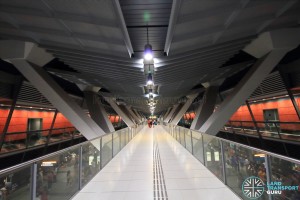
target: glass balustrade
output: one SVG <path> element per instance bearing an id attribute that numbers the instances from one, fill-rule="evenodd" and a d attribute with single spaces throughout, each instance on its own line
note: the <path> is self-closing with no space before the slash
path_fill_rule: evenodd
<path id="1" fill-rule="evenodd" d="M 269 121 L 256 121 L 255 123 L 251 121 L 228 121 L 222 129 L 222 131 L 234 133 L 239 134 L 254 135 L 258 136 L 259 134 L 261 137 L 268 138 L 274 138 L 282 140 L 299 141 L 300 141 L 300 122 L 291 122 Z"/>
<path id="2" fill-rule="evenodd" d="M 63 142 L 63 141 L 72 140 L 83 136 L 73 127 L 65 127 L 63 128 L 59 128 L 39 130 L 34 131 L 18 132 L 9 132 L 4 135 L 1 135 L 3 141 L 1 141 L 0 149 L 1 149 L 0 153 L 7 153 L 15 151 L 22 151 L 22 150 L 40 146 L 47 146 L 52 143 Z"/>
<path id="3" fill-rule="evenodd" d="M 130 128 L 125 128 L 103 136 L 71 147 L 28 162 L 17 165 L 11 168 L 5 169 L 0 171 L 0 199 L 21 200 L 51 199 L 54 200 L 69 199 L 81 189 L 85 185 L 133 138 L 143 128 L 144 124 L 140 124 Z M 58 136 L 62 138 L 70 138 L 70 133 L 74 137 L 74 129 L 56 130 L 66 133 L 64 136 Z M 45 135 L 41 131 L 40 135 Z M 47 139 L 46 133 L 44 138 Z"/>
<path id="4" fill-rule="evenodd" d="M 241 198 L 246 200 L 250 199 L 267 200 L 293 200 L 300 199 L 300 161 L 268 152 L 227 140 L 189 129 L 169 124 L 164 124 L 164 129 L 185 148 L 190 152 L 217 177 L 234 192 Z M 247 127 L 251 125 L 254 130 L 254 125 L 248 122 L 232 122 L 229 129 L 232 130 L 238 130 L 243 133 L 252 132 Z M 281 128 L 290 123 L 282 123 L 276 127 Z M 262 132 L 267 129 L 261 129 Z"/>

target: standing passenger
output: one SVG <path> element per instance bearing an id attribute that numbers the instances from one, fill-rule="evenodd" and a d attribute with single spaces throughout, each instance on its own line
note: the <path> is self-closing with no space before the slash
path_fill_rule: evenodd
<path id="1" fill-rule="evenodd" d="M 152 126 L 152 122 L 150 118 L 148 121 L 148 127 L 151 128 Z"/>

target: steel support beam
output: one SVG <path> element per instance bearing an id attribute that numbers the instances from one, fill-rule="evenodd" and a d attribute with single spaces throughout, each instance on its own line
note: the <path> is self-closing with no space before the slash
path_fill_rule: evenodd
<path id="1" fill-rule="evenodd" d="M 128 32 L 124 18 L 121 7 L 119 1 L 120 0 L 114 0 L 112 1 L 116 14 L 116 15 L 118 18 L 119 23 L 123 36 L 126 47 L 130 57 L 132 57 L 134 53 L 133 49 Z"/>
<path id="2" fill-rule="evenodd" d="M 183 106 L 184 104 L 184 102 L 181 102 L 181 104 L 180 102 L 178 106 L 172 115 L 171 116 L 170 120 L 168 122 L 170 123 L 178 113 Z"/>
<path id="3" fill-rule="evenodd" d="M 135 113 L 130 106 L 126 106 L 126 110 L 127 109 L 129 113 L 132 117 L 137 123 L 140 123 L 140 119 L 139 118 Z"/>
<path id="4" fill-rule="evenodd" d="M 219 86 L 209 86 L 206 90 L 204 95 L 202 101 L 197 109 L 195 118 L 194 119 L 191 125 L 190 129 L 199 130 L 200 128 L 207 120 L 211 115 L 213 112 L 215 107 L 219 92 Z"/>
<path id="5" fill-rule="evenodd" d="M 2 149 L 2 147 L 5 141 L 5 137 L 8 130 L 9 126 L 13 113 L 14 112 L 18 97 L 19 93 L 20 92 L 23 81 L 23 77 L 18 77 L 15 82 L 15 83 L 13 91 L 13 99 L 9 113 L 7 117 L 6 122 L 3 129 L 0 144 L 0 152 Z"/>
<path id="6" fill-rule="evenodd" d="M 50 61 L 53 57 L 44 50 L 38 47 L 33 43 L 14 41 L 0 41 L 0 57 L 12 63 L 31 83 L 36 89 L 48 99 L 51 104 L 57 108 L 88 140 L 90 140 L 105 134 L 105 132 L 90 118 L 86 114 L 69 96 L 52 78 L 44 69 L 38 66 L 43 66 Z"/>
<path id="7" fill-rule="evenodd" d="M 110 99 L 107 101 L 115 111 L 122 119 L 128 127 L 131 127 L 135 125 L 133 121 L 128 116 L 115 101 L 116 100 Z"/>
<path id="8" fill-rule="evenodd" d="M 92 119 L 88 117 L 85 113 L 68 95 L 50 76 L 45 70 L 39 67 L 29 64 L 26 60 L 22 59 L 15 59 L 10 61 L 35 87 L 40 92 L 70 121 L 88 140 L 90 140 L 105 134 L 105 133 Z"/>
<path id="9" fill-rule="evenodd" d="M 128 108 L 124 105 L 119 105 L 119 106 L 123 111 L 131 120 L 135 125 L 137 122 L 136 120 L 132 115 Z"/>
<path id="10" fill-rule="evenodd" d="M 165 44 L 164 48 L 164 52 L 167 56 L 169 53 L 169 52 L 173 36 L 175 28 L 175 27 L 179 13 L 181 5 L 181 0 L 173 0 L 173 2 L 170 16 L 168 28 Z"/>
<path id="11" fill-rule="evenodd" d="M 166 118 L 170 111 L 171 111 L 172 107 L 171 107 L 169 108 L 168 108 L 166 112 L 163 116 L 163 120 Z"/>
<path id="12" fill-rule="evenodd" d="M 109 133 L 115 131 L 115 130 L 111 122 L 108 117 L 108 115 L 102 104 L 100 103 L 99 98 L 97 93 L 90 91 L 84 91 L 84 94 L 87 106 L 91 117 L 98 125 L 100 127 L 104 130 L 105 133 Z"/>
<path id="13" fill-rule="evenodd" d="M 176 110 L 178 108 L 179 104 L 174 105 L 171 109 L 171 110 L 164 120 L 164 122 L 168 123 L 171 118 Z"/>
<path id="14" fill-rule="evenodd" d="M 198 95 L 200 93 L 196 93 L 194 94 L 188 95 L 187 97 L 188 99 L 180 109 L 176 115 L 174 117 L 171 122 L 172 124 L 177 125 L 182 117 L 189 108 L 191 104 L 192 104 L 194 100 Z"/>
<path id="15" fill-rule="evenodd" d="M 243 50 L 258 58 L 260 58 L 252 67 L 248 72 L 237 85 L 229 96 L 221 103 L 219 108 L 211 115 L 205 123 L 201 126 L 200 131 L 212 135 L 216 135 L 219 131 L 232 115 L 247 99 L 265 78 L 288 52 L 298 46 L 300 42 L 299 33 L 300 35 L 300 29 L 286 29 L 270 32 L 265 33 L 261 35 Z"/>
<path id="16" fill-rule="evenodd" d="M 133 109 L 134 113 L 138 116 L 141 121 L 143 121 L 143 118 L 140 114 L 136 109 Z"/>
<path id="17" fill-rule="evenodd" d="M 287 73 L 284 72 L 283 69 L 284 66 L 279 66 L 278 68 L 279 72 L 284 84 L 292 103 L 298 117 L 299 120 L 300 118 L 300 109 L 297 104 L 297 102 L 293 94 L 293 93 L 290 88 L 291 88 L 291 82 Z"/>

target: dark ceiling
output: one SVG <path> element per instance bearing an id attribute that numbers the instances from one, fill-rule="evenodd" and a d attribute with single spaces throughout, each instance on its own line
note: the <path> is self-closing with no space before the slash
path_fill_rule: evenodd
<path id="1" fill-rule="evenodd" d="M 146 77 L 143 71 L 142 53 L 147 42 L 147 29 L 149 42 L 152 46 L 155 53 L 155 64 L 154 81 L 159 90 L 158 103 L 155 112 L 160 113 L 176 102 L 180 98 L 192 92 L 193 88 L 198 88 L 204 83 L 220 79 L 226 79 L 222 88 L 227 89 L 233 86 L 236 81 L 236 77 L 240 77 L 255 62 L 254 58 L 243 51 L 244 47 L 264 31 L 299 26 L 300 8 L 300 1 L 290 0 L 264 0 L 256 1 L 234 0 L 219 1 L 205 0 L 129 0 L 93 1 L 45 0 L 41 1 L 31 0 L 22 1 L 18 0 L 0 0 L 0 39 L 13 39 L 33 42 L 44 48 L 56 58 L 45 67 L 48 72 L 58 77 L 59 83 L 63 79 L 73 84 L 67 87 L 79 94 L 75 84 L 91 85 L 101 87 L 101 91 L 111 94 L 144 113 L 149 113 L 143 88 L 146 83 Z M 292 59 L 299 59 L 299 50 L 289 54 L 282 62 L 287 62 Z"/>

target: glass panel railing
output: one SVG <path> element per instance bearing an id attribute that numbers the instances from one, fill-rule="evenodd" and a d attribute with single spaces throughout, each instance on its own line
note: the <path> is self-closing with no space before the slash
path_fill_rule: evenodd
<path id="1" fill-rule="evenodd" d="M 180 127 L 179 126 L 175 128 L 176 136 L 177 141 L 180 142 Z"/>
<path id="2" fill-rule="evenodd" d="M 179 130 L 179 135 L 180 139 L 179 140 L 182 146 L 183 145 L 185 148 L 185 129 L 180 127 Z"/>
<path id="3" fill-rule="evenodd" d="M 190 130 L 186 130 L 185 135 L 185 146 L 187 150 L 191 153 L 193 153 L 192 139 L 192 135 Z"/>
<path id="4" fill-rule="evenodd" d="M 100 171 L 121 149 L 121 142 L 123 142 L 122 147 L 123 147 L 142 129 L 143 125 L 138 125 L 138 126 L 117 131 L 89 141 L 74 146 L 25 163 L 6 169 L 0 171 L 0 200 L 25 200 L 48 199 L 56 200 L 69 199 L 76 193 Z M 64 130 L 64 133 L 71 134 L 74 138 L 76 133 L 74 130 Z M 54 135 L 59 133 L 55 132 Z"/>
<path id="5" fill-rule="evenodd" d="M 203 134 L 202 137 L 203 137 L 204 151 L 205 163 L 206 167 L 212 171 L 216 176 L 222 180 L 223 179 L 223 175 L 222 166 L 223 164 L 221 146 L 221 141 L 216 138 L 206 134 Z"/>
<path id="6" fill-rule="evenodd" d="M 31 177 L 32 169 L 33 165 L 28 165 L 28 166 L 5 173 L 1 174 L 0 177 L 0 186 L 1 200 L 21 200 L 19 199 L 26 200 L 30 200 L 32 195 L 31 194 L 31 189 L 32 181 Z M 39 196 L 38 192 L 35 196 Z"/>
<path id="7" fill-rule="evenodd" d="M 82 146 L 82 159 L 81 178 L 81 182 L 82 186 L 83 186 L 91 180 L 100 170 L 100 146 L 101 140 L 99 139 L 97 139 L 92 142 L 89 142 L 83 145 Z"/>
<path id="8" fill-rule="evenodd" d="M 168 128 L 164 128 L 178 141 L 176 132 L 180 129 L 181 133 L 185 130 L 185 139 L 186 149 L 191 152 L 190 144 L 187 139 L 190 137 L 189 131 L 191 133 L 192 143 L 192 154 L 201 162 L 226 185 L 241 198 L 246 200 L 250 199 L 267 200 L 284 200 L 282 199 L 289 200 L 300 199 L 300 161 L 268 152 L 255 148 L 220 138 L 196 131 L 183 128 L 167 124 Z M 244 127 L 239 130 L 244 129 L 244 133 L 247 133 L 244 122 Z"/>
<path id="9" fill-rule="evenodd" d="M 112 135 L 110 134 L 108 135 L 106 135 L 102 137 L 102 140 L 101 145 L 102 143 L 101 150 L 101 162 L 102 168 L 111 160 L 113 156 L 112 147 Z"/>
<path id="10" fill-rule="evenodd" d="M 120 151 L 121 147 L 121 132 L 119 131 L 115 131 L 117 132 L 113 133 L 113 156 L 114 156 Z"/>
<path id="11" fill-rule="evenodd" d="M 242 187 L 243 181 L 252 176 L 258 177 L 266 183 L 266 169 L 264 163 L 266 162 L 264 153 L 259 151 L 255 151 L 235 144 L 230 142 L 222 141 L 223 145 L 224 159 L 226 163 L 225 165 L 226 181 L 228 186 L 240 196 L 247 200 L 248 198 L 243 195 Z M 263 193 L 265 194 L 259 199 L 267 199 L 267 193 Z"/>
<path id="12" fill-rule="evenodd" d="M 36 190 L 38 195 L 40 199 L 51 199 L 55 200 L 64 199 L 68 199 L 72 197 L 77 191 L 79 187 L 79 156 L 80 152 L 78 147 L 76 148 L 72 148 L 65 152 L 59 155 L 48 157 L 38 162 L 37 163 L 37 179 Z"/>
<path id="13" fill-rule="evenodd" d="M 66 127 L 64 128 L 59 128 L 40 130 L 33 131 L 19 132 L 12 132 L 6 133 L 4 139 L 3 143 L 1 147 L 1 153 L 8 153 L 14 151 L 19 151 L 39 146 L 46 146 L 52 143 L 54 143 L 73 139 L 76 137 L 82 137 L 82 135 L 73 127 Z"/>
<path id="14" fill-rule="evenodd" d="M 203 165 L 204 163 L 204 153 L 203 149 L 204 149 L 203 147 L 202 134 L 199 133 L 194 131 L 191 131 L 192 137 L 193 150 L 193 154 Z"/>
<path id="15" fill-rule="evenodd" d="M 270 178 L 272 183 L 279 183 L 278 186 L 282 186 L 287 188 L 282 188 L 281 194 L 273 194 L 273 196 L 275 200 L 288 199 L 300 199 L 300 164 L 272 156 L 269 157 L 271 169 L 270 170 Z M 270 190 L 275 188 L 275 184 L 269 186 Z"/>
<path id="16" fill-rule="evenodd" d="M 126 144 L 126 130 L 122 129 L 121 132 L 121 148 L 123 148 Z"/>
<path id="17" fill-rule="evenodd" d="M 258 136 L 259 133 L 262 137 L 269 138 L 274 138 L 283 140 L 300 141 L 300 122 L 291 122 L 269 121 L 258 121 L 254 123 L 255 122 L 249 121 L 228 121 L 230 122 L 226 123 L 222 130 L 228 132 L 241 134 L 254 135 Z"/>

